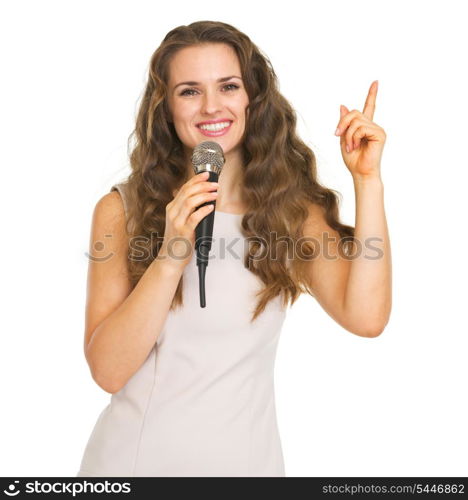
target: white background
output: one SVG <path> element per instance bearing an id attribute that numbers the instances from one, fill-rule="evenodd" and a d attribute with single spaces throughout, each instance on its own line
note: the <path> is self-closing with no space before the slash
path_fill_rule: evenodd
<path id="1" fill-rule="evenodd" d="M 341 104 L 362 111 L 371 81 L 380 80 L 374 121 L 388 134 L 382 164 L 386 210 L 393 256 L 393 309 L 390 322 L 381 336 L 370 340 L 349 333 L 332 320 L 311 297 L 303 296 L 289 311 L 279 344 L 275 372 L 277 414 L 288 476 L 467 476 L 467 330 L 466 186 L 467 78 L 464 72 L 467 41 L 464 2 L 289 1 L 276 6 L 270 2 L 230 2 L 82 1 L 3 2 L 0 10 L 2 183 L 1 195 L 2 231 L 2 318 L 0 356 L 2 404 L 0 435 L 0 476 L 75 476 L 95 420 L 111 398 L 93 382 L 84 357 L 83 345 L 88 243 L 92 211 L 98 199 L 129 173 L 127 146 L 151 55 L 171 28 L 200 20 L 223 20 L 245 32 L 270 58 L 280 81 L 280 90 L 297 111 L 300 135 L 317 155 L 320 182 L 342 193 L 341 212 L 343 222 L 354 225 L 355 203 L 352 179 L 342 159 L 335 131 Z"/>

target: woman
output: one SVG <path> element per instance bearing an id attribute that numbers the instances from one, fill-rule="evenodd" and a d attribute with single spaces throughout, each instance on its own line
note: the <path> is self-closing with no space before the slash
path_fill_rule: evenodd
<path id="1" fill-rule="evenodd" d="M 342 155 L 355 183 L 357 206 L 356 230 L 339 222 L 337 195 L 317 182 L 314 153 L 296 136 L 296 114 L 278 90 L 273 66 L 247 36 L 225 23 L 204 21 L 172 29 L 152 56 L 148 81 L 136 121 L 135 144 L 131 156 L 132 175 L 97 202 L 92 221 L 91 249 L 104 257 L 93 257 L 89 262 L 85 342 L 85 355 L 96 383 L 112 395 L 110 404 L 101 413 L 85 450 L 78 476 L 285 476 L 284 465 L 275 412 L 273 370 L 276 347 L 288 303 L 293 304 L 301 293 L 311 293 L 336 322 L 352 333 L 370 338 L 379 335 L 388 321 L 391 305 L 390 249 L 384 215 L 380 163 L 386 133 L 372 121 L 377 87 L 373 83 L 363 113 L 342 107 L 339 128 Z M 206 276 L 207 308 L 199 307 L 198 278 L 193 247 L 197 223 L 215 208 L 214 239 L 224 241 L 224 252 L 214 243 Z M 219 143 L 226 159 L 217 185 L 207 182 L 203 174 L 193 175 L 190 156 L 195 146 L 208 139 Z M 360 254 L 350 257 L 350 250 L 371 237 L 381 239 L 381 258 L 369 260 Z M 225 252 L 227 245 L 254 240 L 247 251 Z M 267 244 L 273 234 L 287 245 Z M 326 248 L 322 245 L 323 235 L 328 235 Z"/>

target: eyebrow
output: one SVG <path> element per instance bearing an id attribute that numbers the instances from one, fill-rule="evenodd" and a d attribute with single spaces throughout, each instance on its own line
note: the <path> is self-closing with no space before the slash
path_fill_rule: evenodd
<path id="1" fill-rule="evenodd" d="M 176 88 L 181 85 L 200 85 L 200 82 L 190 81 L 184 81 L 186 82 L 181 82 L 176 85 L 175 86 L 173 90 L 174 92 Z M 242 80 L 242 78 L 238 76 L 232 75 L 233 76 L 229 76 L 218 79 L 217 82 L 219 82 L 219 83 L 227 81 L 233 78 L 237 78 L 241 80 Z"/>

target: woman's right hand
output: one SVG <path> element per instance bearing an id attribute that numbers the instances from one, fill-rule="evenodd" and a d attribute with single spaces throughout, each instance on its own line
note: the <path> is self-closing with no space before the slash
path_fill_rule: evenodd
<path id="1" fill-rule="evenodd" d="M 196 226 L 203 218 L 214 210 L 214 205 L 211 203 L 196 210 L 197 207 L 204 203 L 216 200 L 219 184 L 205 181 L 210 177 L 208 171 L 195 175 L 178 190 L 174 198 L 166 207 L 166 222 L 163 242 L 157 257 L 172 267 L 183 270 L 190 261 L 194 250 Z"/>

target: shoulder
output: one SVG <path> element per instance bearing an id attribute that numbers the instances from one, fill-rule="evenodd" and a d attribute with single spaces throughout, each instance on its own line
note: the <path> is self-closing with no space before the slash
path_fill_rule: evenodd
<path id="1" fill-rule="evenodd" d="M 96 203 L 93 214 L 93 223 L 94 227 L 97 227 L 104 231 L 119 231 L 125 228 L 126 216 L 123 201 L 118 191 L 112 191 L 102 196 Z"/>
<path id="2" fill-rule="evenodd" d="M 94 211 L 104 217 L 121 216 L 124 212 L 124 206 L 122 198 L 118 191 L 112 191 L 102 196 L 96 203 Z"/>

